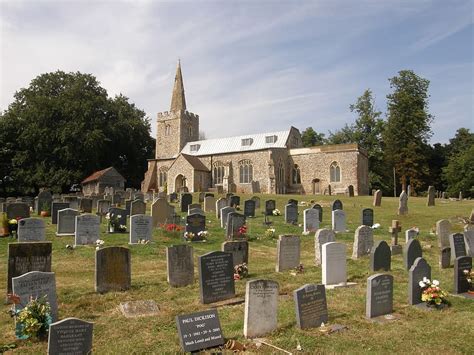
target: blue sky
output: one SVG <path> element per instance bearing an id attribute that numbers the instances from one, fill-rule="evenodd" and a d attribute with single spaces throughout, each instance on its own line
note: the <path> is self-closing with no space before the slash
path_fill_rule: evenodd
<path id="1" fill-rule="evenodd" d="M 386 113 L 386 96 L 390 91 L 388 79 L 404 69 L 412 69 L 419 75 L 430 80 L 430 111 L 434 116 L 432 142 L 447 142 L 460 126 L 474 130 L 473 105 L 473 1 L 359 1 L 155 1 L 44 1 L 0 0 L 0 109 L 6 109 L 17 89 L 27 86 L 36 75 L 56 70 L 79 71 L 95 75 L 110 95 L 122 93 L 147 113 L 155 136 L 156 112 L 169 110 L 177 58 L 181 59 L 188 109 L 200 115 L 201 130 L 210 138 L 287 129 L 291 125 L 301 130 L 309 126 L 322 133 L 334 131 L 355 120 L 348 107 L 369 87 L 375 95 L 377 108 Z"/>

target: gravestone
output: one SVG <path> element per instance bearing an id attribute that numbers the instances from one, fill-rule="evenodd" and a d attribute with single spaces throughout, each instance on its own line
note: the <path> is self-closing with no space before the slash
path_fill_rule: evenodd
<path id="1" fill-rule="evenodd" d="M 465 273 L 464 275 L 464 270 L 472 271 L 472 258 L 468 256 L 462 256 L 455 259 L 454 264 L 454 293 L 459 294 L 466 293 L 470 288 Z"/>
<path id="2" fill-rule="evenodd" d="M 405 242 L 407 243 L 411 240 L 416 238 L 418 235 L 419 231 L 416 229 L 412 228 L 405 231 L 405 238 L 406 238 Z"/>
<path id="3" fill-rule="evenodd" d="M 228 192 L 230 193 L 226 193 L 226 199 L 229 200 L 229 204 L 230 202 L 230 197 L 234 195 L 235 194 Z"/>
<path id="4" fill-rule="evenodd" d="M 234 195 L 230 197 L 230 207 L 234 207 L 235 209 L 235 207 L 240 205 L 240 197 L 235 195 Z"/>
<path id="5" fill-rule="evenodd" d="M 194 269 L 193 248 L 188 245 L 174 245 L 166 248 L 167 268 L 167 279 L 169 284 L 173 287 L 182 287 L 194 284 Z"/>
<path id="6" fill-rule="evenodd" d="M 103 216 L 104 215 L 107 213 L 111 206 L 111 201 L 105 199 L 101 199 L 97 201 L 97 213 Z"/>
<path id="7" fill-rule="evenodd" d="M 169 205 L 166 199 L 162 199 L 158 198 L 158 199 L 154 201 L 151 207 L 152 224 L 154 228 L 159 226 L 161 224 L 169 223 L 170 220 L 173 213 L 173 207 Z"/>
<path id="8" fill-rule="evenodd" d="M 335 234 L 333 230 L 323 228 L 318 230 L 315 235 L 315 262 L 316 266 L 317 266 L 321 265 L 322 249 L 322 245 L 329 242 L 335 242 Z"/>
<path id="9" fill-rule="evenodd" d="M 381 190 L 377 190 L 374 195 L 373 200 L 373 206 L 375 207 L 379 207 L 381 206 L 382 196 L 382 192 Z"/>
<path id="10" fill-rule="evenodd" d="M 422 248 L 420 242 L 416 239 L 412 239 L 404 246 L 403 251 L 403 256 L 405 269 L 408 270 L 410 269 L 414 262 L 418 257 L 422 257 Z"/>
<path id="11" fill-rule="evenodd" d="M 135 200 L 131 202 L 130 209 L 130 216 L 137 215 L 145 215 L 146 213 L 146 203 L 140 200 Z"/>
<path id="12" fill-rule="evenodd" d="M 77 210 L 79 210 L 79 201 L 77 196 L 65 196 L 64 195 L 63 200 L 65 203 L 69 203 L 69 208 Z"/>
<path id="13" fill-rule="evenodd" d="M 343 210 L 343 204 L 341 200 L 337 199 L 335 200 L 331 203 L 331 209 L 332 211 L 339 210 Z"/>
<path id="14" fill-rule="evenodd" d="M 213 303 L 235 297 L 234 271 L 233 264 L 233 257 L 231 253 L 217 251 L 210 252 L 198 257 L 199 276 L 200 284 L 200 295 L 201 303 L 206 304 Z"/>
<path id="15" fill-rule="evenodd" d="M 376 274 L 371 276 L 367 280 L 366 310 L 366 317 L 368 319 L 385 315 L 393 312 L 393 276 L 386 274 Z"/>
<path id="16" fill-rule="evenodd" d="M 207 212 L 215 212 L 216 208 L 216 201 L 214 197 L 212 196 L 206 196 L 204 199 L 204 211 Z"/>
<path id="17" fill-rule="evenodd" d="M 15 202 L 11 203 L 8 203 L 6 207 L 7 218 L 10 219 L 29 218 L 30 216 L 30 208 L 27 203 L 19 202 Z"/>
<path id="18" fill-rule="evenodd" d="M 99 238 L 100 232 L 100 217 L 96 215 L 88 214 L 80 215 L 75 217 L 75 246 L 82 245 L 95 244 Z"/>
<path id="19" fill-rule="evenodd" d="M 297 324 L 299 328 L 304 329 L 318 327 L 320 327 L 322 323 L 328 323 L 328 310 L 327 306 L 325 286 L 316 284 L 306 284 L 293 292 L 295 305 L 296 317 Z"/>
<path id="20" fill-rule="evenodd" d="M 323 209 L 321 205 L 319 204 L 315 204 L 311 207 L 314 209 L 318 210 L 319 214 L 319 222 L 322 223 L 323 217 Z"/>
<path id="21" fill-rule="evenodd" d="M 206 218 L 204 215 L 195 213 L 197 214 L 192 214 L 187 216 L 186 219 L 185 233 L 193 233 L 195 237 L 194 236 L 193 241 L 203 240 L 204 238 L 199 235 L 199 233 L 205 231 L 206 229 Z"/>
<path id="22" fill-rule="evenodd" d="M 277 244 L 277 253 L 276 272 L 281 272 L 292 269 L 300 265 L 300 240 L 299 236 L 289 235 L 280 235 Z"/>
<path id="23" fill-rule="evenodd" d="M 435 206 L 435 188 L 434 186 L 430 186 L 428 187 L 427 200 L 427 206 Z"/>
<path id="24" fill-rule="evenodd" d="M 200 203 L 192 203 L 188 205 L 188 208 L 187 213 L 190 214 L 192 210 L 197 209 L 202 210 L 202 207 Z M 203 212 L 202 214 L 204 214 Z"/>
<path id="25" fill-rule="evenodd" d="M 79 202 L 80 207 L 78 208 L 84 213 L 92 213 L 92 210 L 93 200 L 88 198 L 81 198 Z"/>
<path id="26" fill-rule="evenodd" d="M 287 204 L 285 207 L 285 222 L 288 223 L 296 224 L 298 221 L 298 205 L 296 204 Z"/>
<path id="27" fill-rule="evenodd" d="M 310 208 L 312 209 L 305 209 L 303 212 L 303 228 L 304 228 L 303 232 L 306 234 L 310 232 L 314 232 L 319 229 L 319 211 L 316 209 Z"/>
<path id="28" fill-rule="evenodd" d="M 408 197 L 412 196 L 411 185 L 407 185 L 407 193 Z"/>
<path id="29" fill-rule="evenodd" d="M 182 193 L 181 196 L 180 204 L 181 212 L 188 212 L 188 205 L 192 204 L 192 194 L 188 193 Z"/>
<path id="30" fill-rule="evenodd" d="M 178 194 L 175 192 L 168 194 L 168 202 L 170 203 L 174 203 L 178 201 Z"/>
<path id="31" fill-rule="evenodd" d="M 259 210 L 260 208 L 260 198 L 256 196 L 254 196 L 250 199 L 253 200 L 255 203 L 255 209 Z"/>
<path id="32" fill-rule="evenodd" d="M 12 278 L 20 276 L 31 271 L 51 272 L 51 264 L 52 242 L 33 242 L 31 243 L 8 243 L 8 260 L 7 283 L 7 293 L 12 293 Z"/>
<path id="33" fill-rule="evenodd" d="M 221 209 L 228 207 L 228 202 L 226 199 L 222 198 L 221 198 L 216 201 L 216 218 L 221 219 Z M 221 221 L 222 223 L 222 220 Z"/>
<path id="34" fill-rule="evenodd" d="M 30 300 L 30 297 L 37 298 L 45 296 L 47 301 L 51 307 L 51 316 L 53 321 L 57 320 L 58 316 L 58 309 L 56 291 L 55 272 L 30 271 L 20 276 L 12 278 L 12 286 L 13 294 L 17 295 L 20 299 L 20 303 L 15 305 L 15 310 L 18 312 L 26 306 Z"/>
<path id="35" fill-rule="evenodd" d="M 51 208 L 51 204 L 53 201 L 53 197 L 50 191 L 44 190 L 39 193 L 37 197 L 37 206 L 36 211 L 39 216 L 42 210 L 48 210 Z"/>
<path id="36" fill-rule="evenodd" d="M 204 211 L 200 208 L 189 208 L 188 213 L 188 215 L 194 214 L 198 214 L 205 215 L 205 211 Z"/>
<path id="37" fill-rule="evenodd" d="M 438 237 L 438 245 L 441 249 L 446 247 L 450 247 L 449 238 L 450 233 L 451 235 L 451 224 L 447 219 L 443 219 L 436 222 L 436 234 Z"/>
<path id="38" fill-rule="evenodd" d="M 245 226 L 246 221 L 245 216 L 236 212 L 232 212 L 227 215 L 226 234 L 226 238 L 230 240 L 237 239 L 245 239 L 247 235 L 240 233 L 242 232 L 241 228 Z"/>
<path id="39" fill-rule="evenodd" d="M 422 293 L 422 289 L 419 283 L 425 277 L 431 280 L 431 268 L 429 264 L 422 257 L 418 257 L 415 261 L 409 270 L 408 293 L 408 302 L 410 305 L 414 305 L 422 303 L 421 297 Z"/>
<path id="40" fill-rule="evenodd" d="M 454 260 L 458 258 L 458 257 L 467 256 L 466 246 L 464 238 L 464 235 L 461 233 L 454 233 L 449 236 L 449 239 L 451 251 L 451 260 L 454 264 Z"/>
<path id="41" fill-rule="evenodd" d="M 205 192 L 200 192 L 198 196 L 198 199 L 199 203 L 203 203 L 204 201 L 205 196 Z"/>
<path id="42" fill-rule="evenodd" d="M 394 255 L 402 254 L 402 246 L 398 244 L 398 233 L 401 232 L 401 226 L 398 220 L 392 220 L 392 224 L 388 231 L 391 235 L 391 243 L 390 247 L 391 251 L 391 254 Z"/>
<path id="43" fill-rule="evenodd" d="M 398 215 L 404 215 L 408 214 L 408 197 L 405 191 L 402 191 L 399 197 L 399 204 L 398 211 Z"/>
<path id="44" fill-rule="evenodd" d="M 46 239 L 45 230 L 45 224 L 44 220 L 37 218 L 25 218 L 18 221 L 18 227 L 17 232 L 18 238 L 18 242 L 44 241 Z"/>
<path id="45" fill-rule="evenodd" d="M 446 247 L 440 250 L 439 260 L 439 264 L 441 268 L 449 268 L 451 265 L 451 249 L 450 247 Z"/>
<path id="46" fill-rule="evenodd" d="M 373 209 L 369 208 L 366 208 L 362 210 L 361 215 L 361 225 L 372 227 L 374 223 L 374 213 Z"/>
<path id="47" fill-rule="evenodd" d="M 344 211 L 342 210 L 333 210 L 332 213 L 332 229 L 336 232 L 345 232 L 346 230 L 346 216 Z"/>
<path id="48" fill-rule="evenodd" d="M 354 187 L 353 185 L 349 185 L 348 188 L 348 196 L 350 197 L 354 197 Z"/>
<path id="49" fill-rule="evenodd" d="M 352 259 L 357 259 L 366 255 L 370 255 L 370 253 L 374 245 L 373 232 L 372 228 L 365 225 L 361 225 L 356 229 L 354 239 L 353 248 Z"/>
<path id="50" fill-rule="evenodd" d="M 48 355 L 69 354 L 92 354 L 93 325 L 94 324 L 77 318 L 67 318 L 49 325 L 48 349 Z"/>
<path id="51" fill-rule="evenodd" d="M 204 311 L 190 314 L 176 316 L 176 322 L 181 346 L 184 352 L 196 352 L 200 350 L 220 346 L 224 344 L 224 339 L 218 315 L 217 309 L 212 309 Z"/>
<path id="52" fill-rule="evenodd" d="M 116 205 L 117 206 L 121 205 L 123 199 L 121 194 L 116 192 L 112 196 L 112 204 Z"/>
<path id="53" fill-rule="evenodd" d="M 245 201 L 244 202 L 244 215 L 247 217 L 255 217 L 255 201 L 251 200 L 247 200 Z"/>
<path id="54" fill-rule="evenodd" d="M 131 256 L 129 248 L 115 247 L 107 247 L 96 250 L 95 259 L 95 291 L 99 293 L 104 293 L 110 291 L 121 291 L 128 290 L 131 286 Z"/>
<path id="55" fill-rule="evenodd" d="M 382 241 L 378 241 L 374 246 L 371 251 L 370 258 L 370 271 L 375 272 L 381 270 L 386 271 L 390 271 L 391 267 L 391 252 L 390 248 L 387 243 L 388 242 Z"/>
<path id="56" fill-rule="evenodd" d="M 273 212 L 276 208 L 276 201 L 274 200 L 268 200 L 266 201 L 265 202 L 265 215 L 269 216 L 273 215 Z"/>
<path id="57" fill-rule="evenodd" d="M 152 228 L 153 230 L 152 221 L 152 217 L 144 214 L 135 214 L 130 217 L 130 231 L 129 238 L 130 236 L 129 243 L 131 244 L 135 244 L 140 242 L 140 240 L 145 241 L 150 241 L 152 236 Z"/>
<path id="58" fill-rule="evenodd" d="M 289 199 L 287 203 L 290 204 L 298 205 L 298 201 L 294 199 Z"/>
<path id="59" fill-rule="evenodd" d="M 231 253 L 233 257 L 233 266 L 235 266 L 244 263 L 248 264 L 249 245 L 247 241 L 243 240 L 241 241 L 227 241 L 222 243 L 221 248 L 223 252 Z"/>
<path id="60" fill-rule="evenodd" d="M 345 285 L 347 281 L 346 248 L 346 244 L 334 242 L 329 242 L 322 245 L 322 283 L 327 286 L 336 285 Z"/>
<path id="61" fill-rule="evenodd" d="M 468 230 L 465 228 L 464 232 L 464 236 L 466 247 L 467 256 L 469 256 L 474 257 L 474 230 Z"/>
<path id="62" fill-rule="evenodd" d="M 66 209 L 70 207 L 70 205 L 69 203 L 61 202 L 52 202 L 51 207 L 51 215 L 52 223 L 53 225 L 57 224 L 58 216 L 58 211 L 64 209 Z"/>
<path id="63" fill-rule="evenodd" d="M 64 236 L 75 235 L 75 220 L 76 216 L 79 216 L 79 211 L 69 208 L 58 211 L 58 219 L 56 236 Z"/>
<path id="64" fill-rule="evenodd" d="M 244 336 L 247 338 L 253 338 L 263 336 L 277 329 L 278 300 L 279 290 L 279 285 L 277 282 L 270 280 L 259 279 L 257 280 L 248 281 L 246 285 L 244 321 Z"/>
<path id="65" fill-rule="evenodd" d="M 214 193 L 210 193 L 208 192 L 204 194 L 204 198 L 207 197 L 215 197 L 215 194 Z"/>
<path id="66" fill-rule="evenodd" d="M 235 212 L 235 208 L 226 206 L 228 207 L 225 207 L 220 210 L 220 214 L 221 226 L 222 228 L 226 228 L 227 224 L 227 218 L 229 213 Z"/>

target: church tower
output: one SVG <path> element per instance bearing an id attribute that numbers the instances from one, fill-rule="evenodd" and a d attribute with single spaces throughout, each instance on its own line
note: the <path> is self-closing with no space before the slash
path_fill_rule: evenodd
<path id="1" fill-rule="evenodd" d="M 199 116 L 187 111 L 186 106 L 185 94 L 180 62 L 178 61 L 173 91 L 172 95 L 170 111 L 158 113 L 157 120 L 156 159 L 168 159 L 176 157 L 180 152 L 186 143 L 199 140 Z"/>

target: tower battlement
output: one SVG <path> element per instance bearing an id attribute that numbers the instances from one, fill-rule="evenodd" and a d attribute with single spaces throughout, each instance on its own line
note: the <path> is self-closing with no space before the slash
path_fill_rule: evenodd
<path id="1" fill-rule="evenodd" d="M 193 119 L 199 119 L 199 115 L 198 115 L 186 110 L 185 111 L 181 110 L 177 110 L 179 111 L 169 111 L 159 112 L 157 115 L 157 119 L 160 120 L 166 120 L 173 119 L 181 117 L 181 115 L 186 116 Z"/>

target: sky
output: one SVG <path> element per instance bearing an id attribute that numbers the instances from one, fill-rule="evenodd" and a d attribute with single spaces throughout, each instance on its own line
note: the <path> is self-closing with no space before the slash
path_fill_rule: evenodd
<path id="1" fill-rule="evenodd" d="M 41 73 L 58 71 L 92 73 L 111 96 L 122 93 L 147 114 L 152 126 L 152 135 L 156 136 L 156 113 L 169 110 L 177 60 L 181 61 L 188 110 L 200 115 L 200 128 L 207 138 L 212 138 L 286 130 L 292 125 L 301 131 L 310 126 L 318 132 L 327 134 L 354 122 L 357 116 L 348 109 L 366 89 L 372 89 L 378 109 L 386 114 L 386 97 L 391 91 L 388 79 L 406 68 L 431 81 L 429 111 L 434 117 L 431 142 L 447 143 L 461 126 L 474 130 L 473 1 L 382 0 L 259 1 L 156 1 L 124 0 L 92 1 L 0 0 L 0 110 L 4 111 L 13 100 L 13 94 Z"/>

